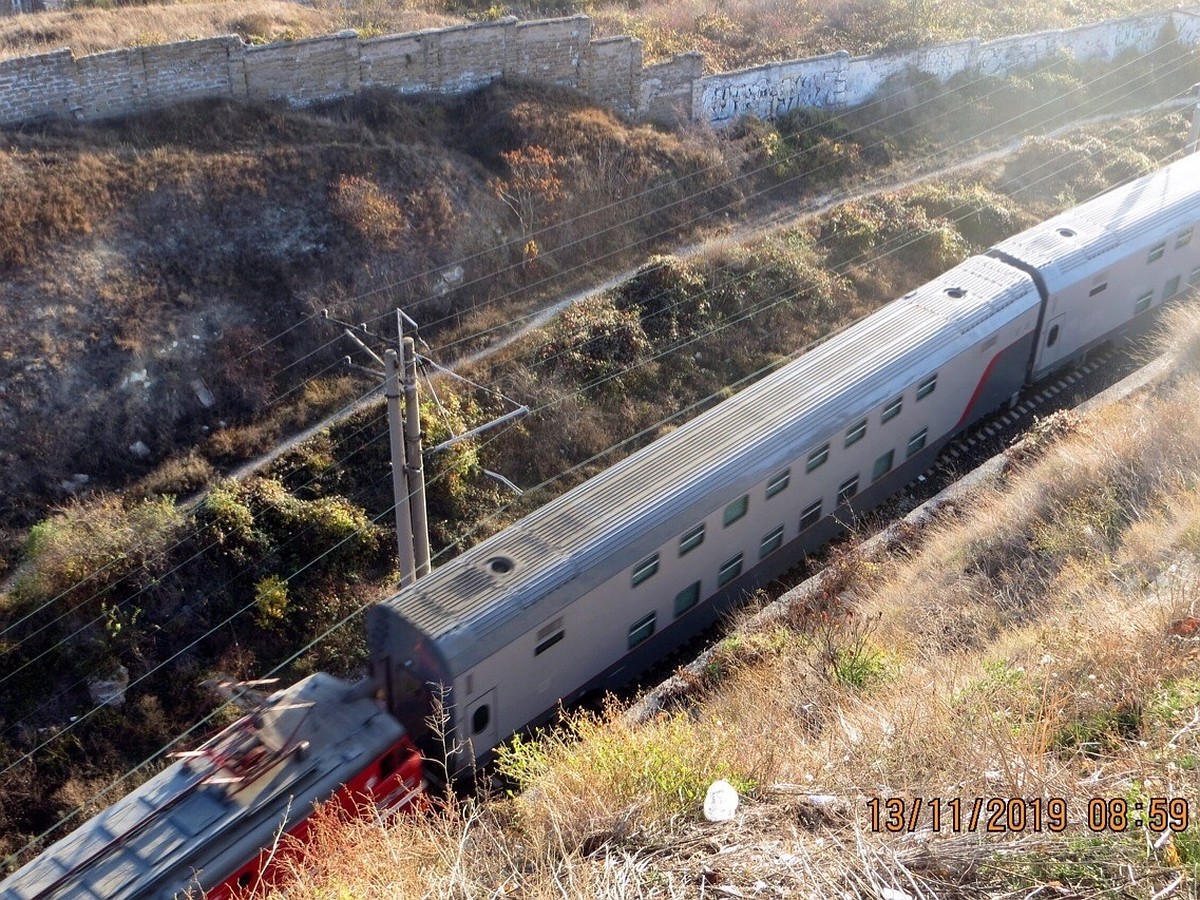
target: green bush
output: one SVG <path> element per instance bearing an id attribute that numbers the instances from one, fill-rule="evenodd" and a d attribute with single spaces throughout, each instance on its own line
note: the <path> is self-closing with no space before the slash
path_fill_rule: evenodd
<path id="1" fill-rule="evenodd" d="M 643 265 L 635 275 L 615 292 L 613 303 L 619 311 L 635 311 L 645 335 L 658 346 L 673 343 L 679 339 L 691 336 L 706 327 L 712 315 L 704 278 L 694 270 L 690 264 L 672 256 L 656 256 Z"/>
<path id="2" fill-rule="evenodd" d="M 584 383 L 609 378 L 648 354 L 651 346 L 637 312 L 631 309 L 620 310 L 609 296 L 590 298 L 567 309 L 551 329 L 551 338 L 542 350 L 542 361 Z"/>
<path id="3" fill-rule="evenodd" d="M 176 535 L 183 520 L 172 499 L 164 497 L 145 499 L 127 508 L 120 499 L 113 496 L 100 496 L 43 520 L 31 529 L 24 546 L 26 569 L 15 585 L 15 595 L 24 602 L 37 602 L 60 594 L 77 595 L 90 616 L 98 612 L 87 600 L 102 597 L 104 587 L 114 584 L 146 564 L 147 560 L 161 552 Z"/>

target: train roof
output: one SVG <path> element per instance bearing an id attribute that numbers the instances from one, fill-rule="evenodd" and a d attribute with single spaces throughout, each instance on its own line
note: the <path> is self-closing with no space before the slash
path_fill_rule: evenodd
<path id="1" fill-rule="evenodd" d="M 619 549 L 654 532 L 665 543 L 684 517 L 703 518 L 725 497 L 736 497 L 796 458 L 799 453 L 826 440 L 849 417 L 866 413 L 1040 302 L 1031 279 L 1011 266 L 987 257 L 974 257 L 815 347 L 794 361 L 469 550 L 372 610 L 372 617 L 399 615 L 437 642 L 451 673 L 462 673 L 566 606 L 576 595 L 613 576 L 625 564 Z"/>
<path id="2" fill-rule="evenodd" d="M 1121 187 L 1114 189 L 997 244 L 993 250 L 1038 269 L 1050 293 L 1055 293 L 1061 283 L 1078 281 L 1080 267 L 1094 266 L 1099 270 L 1108 264 L 1107 255 L 1121 247 L 1135 247 L 1141 243 L 1161 242 L 1163 234 L 1200 223 L 1200 154 L 1192 154 Z"/>
<path id="3" fill-rule="evenodd" d="M 74 900 L 165 900 L 186 889 L 192 876 L 208 866 L 228 867 L 216 884 L 268 844 L 288 804 L 295 796 L 297 807 L 313 794 L 309 788 L 335 778 L 334 787 L 343 781 L 345 764 L 368 752 L 380 752 L 400 738 L 403 729 L 370 699 L 354 692 L 353 686 L 320 672 L 272 695 L 261 709 L 239 720 L 197 751 L 176 762 L 45 851 L 42 855 L 0 884 L 0 900 L 67 898 Z M 257 825 L 229 831 L 236 824 L 245 826 L 248 819 L 258 819 Z M 211 888 L 211 877 L 202 881 Z"/>

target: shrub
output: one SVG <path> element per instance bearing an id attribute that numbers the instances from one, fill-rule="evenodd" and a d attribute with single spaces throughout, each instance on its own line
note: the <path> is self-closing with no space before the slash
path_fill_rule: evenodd
<path id="1" fill-rule="evenodd" d="M 702 330 L 708 323 L 711 313 L 705 281 L 688 263 L 671 256 L 656 256 L 641 267 L 635 275 L 615 292 L 613 303 L 619 311 L 636 311 L 644 334 L 657 345 L 670 344 L 682 337 L 688 337 Z"/>
<path id="2" fill-rule="evenodd" d="M 331 190 L 330 205 L 333 215 L 349 227 L 370 248 L 376 250 L 393 250 L 398 247 L 401 237 L 409 227 L 400 205 L 371 179 L 360 175 L 341 175 Z"/>
<path id="3" fill-rule="evenodd" d="M 95 614 L 88 601 L 102 596 L 104 586 L 111 585 L 145 565 L 150 558 L 161 552 L 176 534 L 183 520 L 170 497 L 145 499 L 127 508 L 118 497 L 106 495 L 73 506 L 42 521 L 31 529 L 24 548 L 27 569 L 17 581 L 14 593 L 23 600 L 34 601 L 62 594 L 77 598 L 79 605 L 89 604 L 89 614 Z"/>
<path id="4" fill-rule="evenodd" d="M 565 310 L 551 329 L 551 337 L 541 352 L 542 361 L 558 369 L 565 370 L 579 382 L 586 383 L 608 378 L 645 356 L 652 348 L 636 311 L 618 309 L 609 296 L 590 298 Z"/>

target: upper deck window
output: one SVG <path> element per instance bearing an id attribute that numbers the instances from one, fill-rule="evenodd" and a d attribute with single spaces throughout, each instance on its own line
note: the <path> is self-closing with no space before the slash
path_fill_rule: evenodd
<path id="1" fill-rule="evenodd" d="M 1165 243 L 1161 243 L 1153 247 L 1149 253 L 1147 261 L 1147 264 L 1155 262 L 1163 256 L 1165 252 Z"/>
<path id="2" fill-rule="evenodd" d="M 705 523 L 702 522 L 683 534 L 680 538 L 679 545 L 679 555 L 683 556 L 703 543 L 705 536 Z"/>
<path id="3" fill-rule="evenodd" d="M 846 433 L 844 446 L 849 447 L 862 439 L 866 435 L 868 423 L 866 419 L 864 419 L 849 428 Z"/>
<path id="4" fill-rule="evenodd" d="M 730 504 L 724 509 L 723 520 L 724 527 L 727 527 L 746 515 L 748 508 L 749 495 L 744 495 Z"/>
<path id="5" fill-rule="evenodd" d="M 632 586 L 636 587 L 657 573 L 659 566 L 659 554 L 656 552 L 635 565 L 632 572 Z"/>
<path id="6" fill-rule="evenodd" d="M 830 447 L 828 443 L 811 452 L 806 463 L 806 472 L 811 472 L 825 463 L 828 459 Z"/>
<path id="7" fill-rule="evenodd" d="M 772 478 L 767 484 L 765 495 L 768 499 L 778 494 L 787 488 L 790 480 L 790 469 L 786 469 Z"/>
<path id="8" fill-rule="evenodd" d="M 916 395 L 916 400 L 919 401 L 930 395 L 936 390 L 937 382 L 937 373 L 933 373 L 920 383 L 917 388 Z"/>
<path id="9" fill-rule="evenodd" d="M 1183 247 L 1190 243 L 1193 233 L 1193 228 L 1189 227 L 1178 235 L 1175 242 L 1175 248 L 1178 249 Z"/>
<path id="10" fill-rule="evenodd" d="M 888 403 L 884 408 L 881 414 L 881 422 L 885 423 L 890 420 L 896 417 L 900 414 L 902 408 L 903 396 L 896 398 Z"/>

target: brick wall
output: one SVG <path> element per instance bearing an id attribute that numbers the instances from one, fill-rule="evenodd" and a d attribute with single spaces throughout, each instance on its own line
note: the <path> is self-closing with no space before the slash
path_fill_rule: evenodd
<path id="1" fill-rule="evenodd" d="M 701 121 L 718 127 L 750 113 L 768 119 L 797 106 L 836 108 L 865 103 L 890 78 L 913 70 L 943 79 L 968 69 L 990 75 L 1025 68 L 1065 53 L 1077 59 L 1113 59 L 1125 52 L 1145 52 L 1155 46 L 1169 18 L 1186 44 L 1200 43 L 1200 14 L 1182 11 L 1129 18 L 1078 28 L 983 42 L 976 40 L 854 59 L 843 51 L 815 58 L 772 63 L 743 71 L 703 76 L 703 57 L 687 53 L 665 63 L 643 66 L 641 42 L 624 37 L 592 41 L 592 22 L 585 15 L 522 23 L 514 18 L 363 40 L 353 32 L 253 48 L 230 36 L 75 57 L 67 50 L 0 62 L 0 125 L 52 117 L 98 119 L 208 97 L 285 101 L 302 104 L 351 95 L 364 88 L 389 88 L 403 93 L 468 91 L 505 77 L 572 87 L 597 102 L 638 118 L 669 123 Z"/>
<path id="2" fill-rule="evenodd" d="M 853 58 L 843 52 L 821 57 L 775 63 L 744 70 L 697 78 L 691 118 L 720 127 L 748 114 L 769 119 L 798 106 L 834 109 L 859 105 L 871 100 L 887 80 L 913 71 L 945 81 L 968 70 L 989 76 L 1024 70 L 1065 55 L 1078 60 L 1112 61 L 1124 53 L 1145 53 L 1154 48 L 1170 21 L 1185 45 L 1196 46 L 1200 41 L 1200 14 L 1182 10 L 1108 21 L 1066 30 L 1056 30 L 983 42 L 977 39 L 895 53 Z"/>

